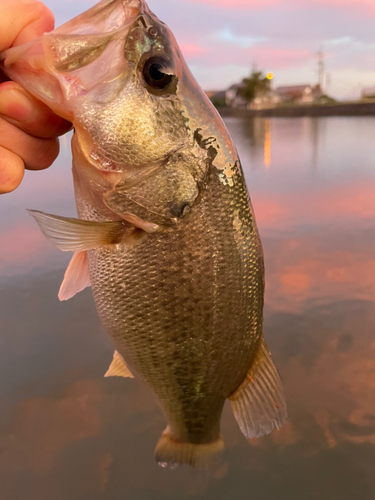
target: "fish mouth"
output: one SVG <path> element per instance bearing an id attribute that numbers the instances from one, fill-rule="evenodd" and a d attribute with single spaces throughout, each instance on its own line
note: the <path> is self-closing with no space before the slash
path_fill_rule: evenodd
<path id="1" fill-rule="evenodd" d="M 74 121 L 74 112 L 66 104 L 70 97 L 69 93 L 73 87 L 73 96 L 78 95 L 79 90 L 74 89 L 75 82 L 80 89 L 80 77 L 69 77 L 77 70 L 82 69 L 100 59 L 110 43 L 119 40 L 125 40 L 137 19 L 151 12 L 144 0 L 102 0 L 98 4 L 59 27 L 37 39 L 23 45 L 0 52 L 0 68 L 7 76 L 21 85 L 37 98 L 45 103 L 59 115 L 70 121 Z M 88 90 L 83 87 L 82 94 Z"/>

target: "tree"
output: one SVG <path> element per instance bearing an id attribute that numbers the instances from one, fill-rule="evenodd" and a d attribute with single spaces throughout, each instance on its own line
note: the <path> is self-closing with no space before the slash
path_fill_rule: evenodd
<path id="1" fill-rule="evenodd" d="M 270 84 L 271 82 L 261 71 L 253 70 L 249 78 L 242 79 L 244 86 L 238 90 L 238 94 L 247 100 L 247 101 L 252 102 L 254 98 L 258 95 L 267 94 L 270 90 Z"/>

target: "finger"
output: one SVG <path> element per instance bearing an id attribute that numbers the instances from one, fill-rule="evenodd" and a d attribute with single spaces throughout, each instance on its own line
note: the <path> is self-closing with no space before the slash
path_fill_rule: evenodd
<path id="1" fill-rule="evenodd" d="M 33 97 L 29 94 L 17 84 L 13 82 L 7 82 L 0 85 L 0 114 L 5 119 L 27 133 L 36 137 L 45 138 L 54 138 L 64 134 L 72 127 L 71 123 L 57 116 L 44 104 Z"/>
<path id="2" fill-rule="evenodd" d="M 32 170 L 40 170 L 49 167 L 57 157 L 59 152 L 59 143 L 58 139 L 42 139 L 31 136 L 21 130 L 17 127 L 1 118 L 0 119 L 0 146 L 8 149 L 17 155 L 22 158 L 26 168 Z"/>
<path id="3" fill-rule="evenodd" d="M 0 194 L 8 193 L 14 190 L 18 187 L 22 180 L 24 175 L 24 163 L 21 158 L 14 153 L 0 146 Z"/>
<path id="4" fill-rule="evenodd" d="M 0 51 L 16 45 L 20 45 L 41 36 L 44 32 L 51 31 L 54 26 L 54 18 L 52 13 L 45 4 L 36 0 L 1 0 L 0 5 L 0 30 L 1 34 L 0 47 Z"/>

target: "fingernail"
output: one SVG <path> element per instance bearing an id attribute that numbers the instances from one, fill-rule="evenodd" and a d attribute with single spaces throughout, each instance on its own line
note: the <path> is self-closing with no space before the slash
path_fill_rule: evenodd
<path id="1" fill-rule="evenodd" d="M 20 90 L 12 88 L 14 89 L 5 90 L 0 93 L 0 114 L 11 119 L 19 122 L 23 122 L 29 119 L 33 112 L 33 107 L 32 103 L 25 93 Z"/>

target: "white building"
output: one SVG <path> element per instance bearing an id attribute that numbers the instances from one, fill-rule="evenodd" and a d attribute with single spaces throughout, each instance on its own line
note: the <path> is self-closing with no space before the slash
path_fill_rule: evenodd
<path id="1" fill-rule="evenodd" d="M 271 90 L 267 93 L 258 94 L 248 106 L 249 109 L 253 109 L 255 110 L 260 109 L 264 109 L 276 107 L 280 102 L 280 100 L 279 96 L 277 96 L 275 92 Z"/>
<path id="2" fill-rule="evenodd" d="M 373 87 L 369 87 L 363 88 L 362 93 L 362 99 L 374 99 L 375 97 L 375 86 Z"/>
<path id="3" fill-rule="evenodd" d="M 311 104 L 317 100 L 322 94 L 322 92 L 319 85 L 314 86 L 310 85 L 297 85 L 293 86 L 282 86 L 277 88 L 275 92 L 276 96 L 279 98 L 279 102 L 284 103 L 309 104 Z"/>

